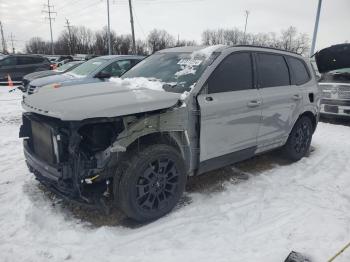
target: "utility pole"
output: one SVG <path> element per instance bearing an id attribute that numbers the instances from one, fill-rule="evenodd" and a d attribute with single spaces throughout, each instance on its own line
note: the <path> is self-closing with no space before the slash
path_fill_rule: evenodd
<path id="1" fill-rule="evenodd" d="M 133 54 L 136 54 L 136 48 L 135 37 L 134 26 L 133 13 L 132 8 L 132 4 L 131 0 L 129 0 L 130 17 L 131 28 L 132 34 L 132 46 L 133 44 L 132 48 Z"/>
<path id="2" fill-rule="evenodd" d="M 248 20 L 249 14 L 250 13 L 247 9 L 245 12 L 246 19 L 245 17 L 245 26 L 244 31 L 243 44 L 247 43 L 246 42 L 246 32 Z"/>
<path id="3" fill-rule="evenodd" d="M 41 12 L 49 14 L 47 15 L 49 16 L 45 18 L 48 19 L 49 19 L 50 30 L 51 40 L 51 53 L 54 54 L 53 38 L 52 27 L 52 20 L 54 20 L 56 19 L 52 17 L 52 14 L 57 14 L 57 12 L 52 11 L 54 7 L 53 5 L 50 5 L 50 0 L 47 0 L 47 5 L 43 5 L 45 6 L 43 7 L 48 9 Z"/>
<path id="4" fill-rule="evenodd" d="M 10 38 L 10 39 L 12 47 L 12 53 L 15 54 L 14 41 L 16 40 L 14 40 L 12 32 L 11 31 Z"/>
<path id="5" fill-rule="evenodd" d="M 310 57 L 314 54 L 315 50 L 316 41 L 317 37 L 319 22 L 320 15 L 322 3 L 322 0 L 319 0 L 318 5 L 316 16 L 315 24 L 314 29 L 312 43 L 310 53 Z"/>
<path id="6" fill-rule="evenodd" d="M 4 36 L 3 29 L 3 27 L 1 21 L 0 22 L 0 30 L 2 42 L 2 52 L 5 53 L 7 52 L 6 40 Z"/>
<path id="7" fill-rule="evenodd" d="M 72 42 L 71 31 L 71 27 L 68 19 L 66 17 L 66 26 L 64 27 L 67 27 L 69 36 L 69 54 L 72 55 L 73 48 L 72 47 Z"/>
<path id="8" fill-rule="evenodd" d="M 110 25 L 110 15 L 109 8 L 110 10 L 109 5 L 109 0 L 107 0 L 107 10 L 108 26 L 108 37 L 107 35 L 108 41 L 108 54 L 111 55 L 111 40 Z"/>

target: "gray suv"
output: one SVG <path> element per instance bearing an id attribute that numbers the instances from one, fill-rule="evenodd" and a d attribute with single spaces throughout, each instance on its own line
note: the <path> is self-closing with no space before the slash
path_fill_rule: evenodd
<path id="1" fill-rule="evenodd" d="M 24 152 L 29 169 L 39 181 L 64 198 L 99 207 L 117 207 L 130 217 L 138 221 L 150 221 L 165 215 L 175 206 L 184 191 L 187 177 L 196 175 L 244 160 L 273 149 L 282 148 L 284 155 L 295 162 L 307 154 L 319 117 L 320 94 L 310 62 L 299 55 L 279 50 L 246 46 L 212 46 L 208 47 L 185 47 L 163 50 L 148 57 L 118 79 L 113 79 L 109 82 L 57 88 L 46 87 L 36 94 L 26 97 L 22 103 L 25 111 L 19 137 L 24 137 Z"/>

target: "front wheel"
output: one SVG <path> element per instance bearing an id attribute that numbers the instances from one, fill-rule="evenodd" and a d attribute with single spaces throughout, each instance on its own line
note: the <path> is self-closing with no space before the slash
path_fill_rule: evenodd
<path id="1" fill-rule="evenodd" d="M 313 127 L 310 118 L 303 116 L 296 122 L 290 134 L 286 144 L 283 149 L 286 156 L 293 161 L 297 161 L 304 157 L 309 151 L 310 146 L 312 138 L 313 131 Z"/>
<path id="2" fill-rule="evenodd" d="M 186 182 L 186 170 L 183 159 L 178 151 L 169 145 L 161 144 L 157 144 L 149 146 L 139 152 L 130 153 L 129 158 L 120 166 L 124 166 L 122 172 L 120 172 L 120 179 L 116 180 L 119 183 L 115 186 L 119 206 L 126 215 L 131 218 L 138 221 L 143 222 L 154 220 L 170 212 L 180 199 L 184 190 Z"/>

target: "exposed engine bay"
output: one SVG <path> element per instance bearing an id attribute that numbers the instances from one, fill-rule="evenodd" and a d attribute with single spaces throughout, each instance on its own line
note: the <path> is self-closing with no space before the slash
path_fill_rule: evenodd
<path id="1" fill-rule="evenodd" d="M 23 116 L 23 123 L 19 136 L 24 138 L 24 148 L 29 168 L 41 182 L 49 186 L 54 190 L 73 199 L 85 199 L 87 204 L 97 200 L 95 194 L 101 196 L 101 194 L 108 198 L 111 187 L 109 178 L 114 177 L 110 168 L 113 166 L 112 156 L 103 153 L 115 140 L 120 132 L 124 129 L 123 118 L 99 119 L 95 119 L 77 122 L 71 121 L 65 121 L 32 113 L 25 113 Z M 45 172 L 40 172 L 44 165 Z M 93 185 L 95 190 L 89 190 Z M 46 177 L 49 172 L 50 177 Z"/>

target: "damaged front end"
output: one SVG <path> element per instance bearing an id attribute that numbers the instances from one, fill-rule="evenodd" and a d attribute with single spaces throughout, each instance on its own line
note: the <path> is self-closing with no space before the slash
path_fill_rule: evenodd
<path id="1" fill-rule="evenodd" d="M 122 118 L 108 118 L 92 119 L 81 121 L 63 121 L 56 118 L 44 116 L 33 113 L 23 113 L 23 123 L 20 130 L 20 137 L 24 138 L 24 152 L 29 169 L 33 172 L 37 179 L 55 193 L 66 199 L 87 205 L 103 207 L 107 207 L 109 202 L 113 197 L 112 191 L 113 167 L 117 159 L 112 157 L 111 154 L 118 154 L 118 152 L 112 153 L 108 149 L 118 135 L 123 129 L 123 122 Z"/>

